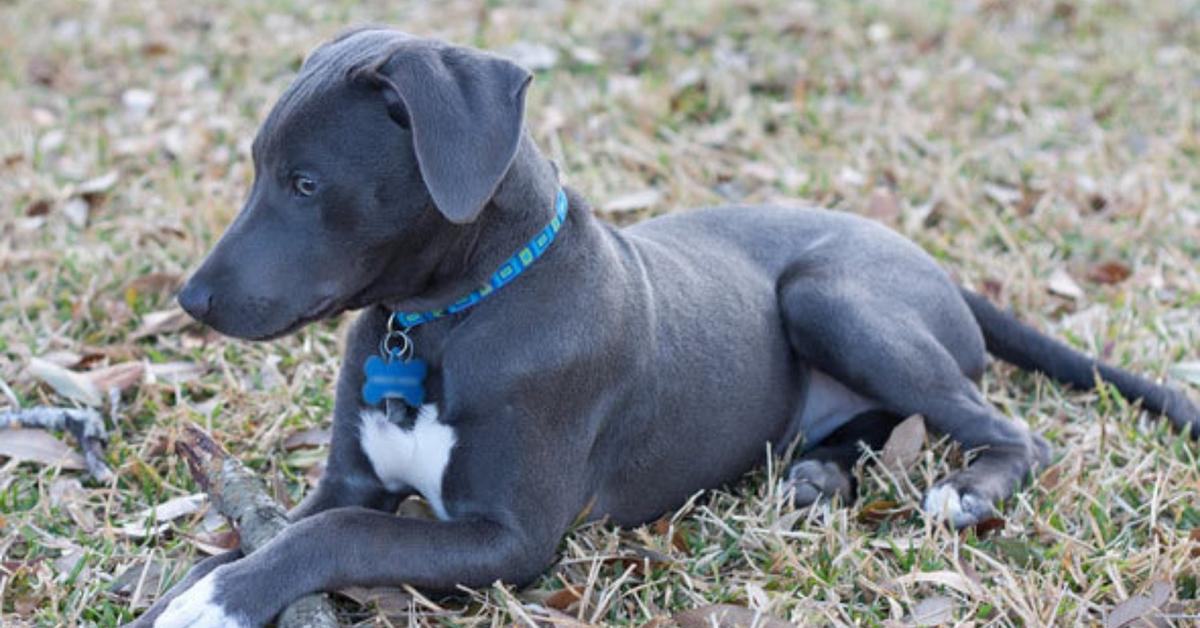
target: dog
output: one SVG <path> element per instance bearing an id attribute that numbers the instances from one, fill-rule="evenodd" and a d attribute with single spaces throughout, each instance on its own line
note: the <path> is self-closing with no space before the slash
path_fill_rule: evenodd
<path id="1" fill-rule="evenodd" d="M 245 206 L 177 298 L 189 315 L 228 336 L 267 341 L 347 310 L 363 310 L 350 330 L 337 386 L 330 456 L 321 482 L 291 514 L 291 526 L 256 553 L 243 557 L 237 550 L 201 562 L 136 623 L 155 627 L 263 625 L 300 595 L 358 585 L 408 585 L 435 592 L 533 580 L 552 562 L 560 538 L 580 516 L 631 526 L 653 520 L 701 490 L 731 482 L 791 442 L 803 443 L 785 478 L 798 506 L 852 494 L 852 467 L 863 445 L 878 449 L 901 418 L 920 413 L 933 429 L 978 453 L 967 467 L 937 482 L 923 499 L 923 510 L 961 528 L 995 515 L 996 506 L 1050 459 L 1048 443 L 990 405 L 977 388 L 989 354 L 1077 388 L 1091 390 L 1100 379 L 1192 436 L 1200 433 L 1200 411 L 1183 393 L 1092 359 L 1034 330 L 957 283 L 919 246 L 866 219 L 835 211 L 748 206 L 677 212 L 619 230 L 593 217 L 585 200 L 559 183 L 557 170 L 525 132 L 524 99 L 532 76 L 518 65 L 486 53 L 373 26 L 348 32 L 314 50 L 266 119 L 252 146 L 255 178 Z M 402 499 L 423 495 L 438 519 L 405 519 L 394 514 Z"/>

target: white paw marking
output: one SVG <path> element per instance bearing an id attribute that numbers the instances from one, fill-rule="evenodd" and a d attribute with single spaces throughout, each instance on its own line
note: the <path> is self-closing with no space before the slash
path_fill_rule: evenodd
<path id="1" fill-rule="evenodd" d="M 436 404 L 427 404 L 421 407 L 413 427 L 407 431 L 388 421 L 385 413 L 375 410 L 365 409 L 360 413 L 361 419 L 360 439 L 363 450 L 378 477 L 389 490 L 398 491 L 410 487 L 420 493 L 429 503 L 437 516 L 442 519 L 448 519 L 442 500 L 442 481 L 456 437 L 452 428 L 439 422 Z"/>
<path id="2" fill-rule="evenodd" d="M 219 568 L 204 577 L 190 588 L 175 598 L 154 622 L 154 628 L 219 628 L 223 627 L 236 628 L 249 628 L 251 624 L 238 615 L 227 613 L 224 608 L 213 599 Z"/>
<path id="3" fill-rule="evenodd" d="M 992 513 L 991 505 L 977 496 L 972 494 L 961 495 L 956 489 L 949 485 L 939 485 L 930 489 L 924 498 L 922 508 L 926 513 L 935 518 L 949 520 L 954 526 L 959 528 L 977 523 Z"/>
<path id="4" fill-rule="evenodd" d="M 928 491 L 923 502 L 923 510 L 931 516 L 937 519 L 947 519 L 955 522 L 962 517 L 963 513 L 961 498 L 957 490 L 948 485 L 937 485 Z"/>

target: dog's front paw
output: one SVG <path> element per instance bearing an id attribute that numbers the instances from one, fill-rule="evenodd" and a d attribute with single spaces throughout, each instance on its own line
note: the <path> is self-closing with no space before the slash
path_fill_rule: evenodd
<path id="1" fill-rule="evenodd" d="M 222 603 L 220 593 L 222 588 L 220 578 L 224 568 L 217 568 L 200 580 L 193 586 L 174 599 L 154 622 L 154 628 L 219 628 L 223 627 L 236 628 L 250 628 L 253 624 L 237 612 L 231 611 Z"/>

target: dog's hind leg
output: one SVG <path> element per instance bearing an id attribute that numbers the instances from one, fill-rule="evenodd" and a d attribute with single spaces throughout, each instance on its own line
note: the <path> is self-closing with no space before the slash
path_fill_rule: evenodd
<path id="1" fill-rule="evenodd" d="M 792 492 L 794 502 L 797 507 L 808 506 L 820 500 L 831 500 L 837 496 L 843 505 L 853 502 L 857 493 L 857 482 L 853 473 L 854 467 L 864 450 L 876 451 L 881 449 L 902 416 L 883 410 L 871 410 L 857 415 L 847 423 L 833 432 L 815 447 L 802 453 L 790 467 L 783 483 L 783 490 Z"/>
<path id="2" fill-rule="evenodd" d="M 957 527 L 967 526 L 994 515 L 994 504 L 1008 497 L 1031 472 L 1048 460 L 1049 447 L 1022 424 L 1007 419 L 985 401 L 973 381 L 985 360 L 982 338 L 974 321 L 953 284 L 947 281 L 912 281 L 903 292 L 845 276 L 833 280 L 800 275 L 781 280 L 779 296 L 790 340 L 800 360 L 817 368 L 860 395 L 878 402 L 885 409 L 903 416 L 922 414 L 933 429 L 946 434 L 967 448 L 980 450 L 970 466 L 939 483 L 928 492 L 924 505 L 926 510 L 949 519 Z"/>

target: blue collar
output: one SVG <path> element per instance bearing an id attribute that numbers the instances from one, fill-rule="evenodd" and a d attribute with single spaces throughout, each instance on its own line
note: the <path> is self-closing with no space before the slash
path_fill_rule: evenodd
<path id="1" fill-rule="evenodd" d="M 555 203 L 555 217 L 532 240 L 504 262 L 491 276 L 485 284 L 443 309 L 421 312 L 410 312 L 394 311 L 391 316 L 389 328 L 404 330 L 463 311 L 473 306 L 514 279 L 541 257 L 553 242 L 564 222 L 568 207 L 567 197 L 563 189 L 559 187 Z"/>

